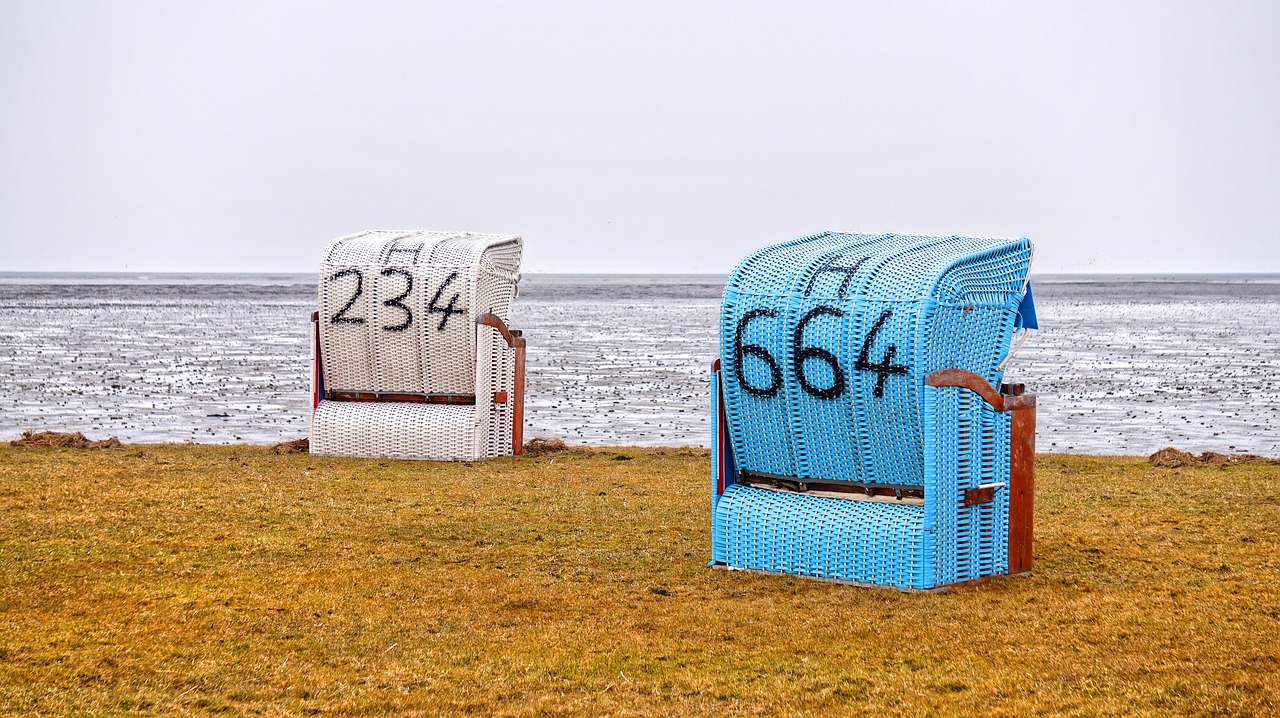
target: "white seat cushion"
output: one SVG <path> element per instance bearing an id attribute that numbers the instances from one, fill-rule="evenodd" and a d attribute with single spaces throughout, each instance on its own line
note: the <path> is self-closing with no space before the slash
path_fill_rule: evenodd
<path id="1" fill-rule="evenodd" d="M 318 455 L 433 460 L 476 460 L 482 458 L 482 447 L 478 446 L 475 406 L 388 402 L 356 402 L 322 401 L 313 413 L 310 440 L 310 453 Z"/>

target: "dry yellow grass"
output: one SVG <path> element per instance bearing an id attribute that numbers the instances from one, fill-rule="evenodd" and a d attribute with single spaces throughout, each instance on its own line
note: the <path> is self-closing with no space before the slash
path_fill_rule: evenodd
<path id="1" fill-rule="evenodd" d="M 272 455 L 266 447 L 129 446 L 105 451 L 0 448 L 0 714 L 242 714 L 868 714 L 1266 715 L 1280 711 L 1280 467 L 1259 465 L 1171 470 L 1151 468 L 1142 460 L 1040 456 L 1035 576 L 937 594 L 908 594 L 709 569 L 706 451 L 615 449 L 457 465 Z"/>

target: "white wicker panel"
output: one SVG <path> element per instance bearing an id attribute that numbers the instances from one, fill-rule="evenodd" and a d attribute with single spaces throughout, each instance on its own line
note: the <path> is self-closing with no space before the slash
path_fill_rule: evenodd
<path id="1" fill-rule="evenodd" d="M 485 326 L 477 326 L 475 333 L 477 352 L 474 368 L 476 401 L 474 418 L 475 422 L 475 451 L 485 457 L 495 456 L 489 450 L 489 442 L 494 426 L 490 407 L 493 403 L 493 393 L 495 389 L 495 367 L 489 358 L 496 343 L 501 342 L 500 335 L 495 329 Z"/>
<path id="2" fill-rule="evenodd" d="M 522 244 L 518 241 L 507 241 L 492 244 L 480 259 L 480 267 L 483 272 L 492 274 L 504 282 L 514 285 L 518 284 L 520 277 L 519 269 L 522 251 Z"/>
<path id="3" fill-rule="evenodd" d="M 331 242 L 322 261 L 319 292 L 321 346 L 325 389 L 338 391 L 476 395 L 476 407 L 419 404 L 323 402 L 313 417 L 313 452 L 340 455 L 470 459 L 511 453 L 513 354 L 495 329 L 476 327 L 475 318 L 489 311 L 509 322 L 512 301 L 517 292 L 522 242 L 517 236 L 466 233 L 377 230 L 350 235 Z M 509 398 L 503 405 L 492 402 L 493 392 L 505 392 Z"/>
<path id="4" fill-rule="evenodd" d="M 485 433 L 486 445 L 485 450 L 488 456 L 501 456 L 510 454 L 512 450 L 512 424 L 514 372 L 514 352 L 509 349 L 496 330 L 484 326 L 481 330 L 491 335 L 483 363 L 492 368 L 489 374 L 492 378 L 491 392 L 505 392 L 508 400 L 504 403 L 491 402 L 486 406 L 489 426 Z"/>
<path id="5" fill-rule="evenodd" d="M 473 460 L 485 458 L 485 453 L 476 446 L 475 407 L 467 406 L 419 404 L 387 402 L 345 402 L 325 401 L 313 412 L 310 443 L 311 454 L 334 456 L 381 457 L 432 460 Z"/>
<path id="6" fill-rule="evenodd" d="M 369 280 L 372 286 L 370 308 L 371 325 L 369 333 L 375 384 L 365 389 L 387 392 L 423 393 L 425 385 L 422 368 L 423 360 L 417 325 L 425 316 L 420 310 L 416 298 L 422 294 L 421 287 L 423 280 L 421 269 L 409 266 L 388 266 L 369 271 Z"/>
<path id="7" fill-rule="evenodd" d="M 334 240 L 325 254 L 320 281 L 321 329 L 327 386 L 332 390 L 429 393 L 472 393 L 475 344 L 470 325 L 481 312 L 492 311 L 508 321 L 517 280 L 522 241 L 516 236 L 407 231 L 369 231 Z"/>
<path id="8" fill-rule="evenodd" d="M 476 296 L 475 300 L 478 314 L 491 312 L 509 321 L 510 309 L 515 295 L 516 285 L 498 278 L 494 275 L 486 273 L 481 273 L 476 282 Z"/>
<path id="9" fill-rule="evenodd" d="M 369 294 L 363 272 L 357 267 L 330 265 L 323 269 L 319 279 L 319 315 L 325 384 L 327 388 L 339 390 L 357 390 L 361 387 L 369 388 L 373 383 L 370 340 L 367 325 L 367 303 L 363 301 Z"/>
<path id="10" fill-rule="evenodd" d="M 475 384 L 475 319 L 483 311 L 477 311 L 474 301 L 475 281 L 473 268 L 456 268 L 448 266 L 433 266 L 426 269 L 422 299 L 422 325 L 419 335 L 424 361 L 424 381 L 428 391 L 448 393 L 471 393 Z"/>
<path id="11" fill-rule="evenodd" d="M 338 239 L 331 243 L 323 259 L 324 264 L 379 266 L 391 265 L 406 266 L 427 264 L 432 248 L 445 239 L 461 236 L 461 233 L 445 232 L 427 232 L 415 230 L 378 230 L 363 232 Z"/>

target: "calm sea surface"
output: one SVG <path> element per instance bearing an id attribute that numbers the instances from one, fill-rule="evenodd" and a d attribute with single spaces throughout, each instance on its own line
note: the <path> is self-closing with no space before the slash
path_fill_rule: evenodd
<path id="1" fill-rule="evenodd" d="M 29 428 L 83 431 L 93 438 L 112 434 L 125 441 L 273 442 L 307 435 L 309 318 L 315 304 L 314 275 L 216 275 L 0 274 L 0 439 L 10 438 Z M 1280 275 L 1181 275 L 1177 276 L 1042 276 L 1034 279 L 1040 326 L 1006 371 L 1006 380 L 1023 381 L 1039 395 L 1039 450 L 1140 455 L 1170 444 L 1189 449 L 1280 455 Z M 707 445 L 707 374 L 717 351 L 716 318 L 723 276 L 525 275 L 513 320 L 529 339 L 527 436 L 558 436 L 579 444 Z"/>

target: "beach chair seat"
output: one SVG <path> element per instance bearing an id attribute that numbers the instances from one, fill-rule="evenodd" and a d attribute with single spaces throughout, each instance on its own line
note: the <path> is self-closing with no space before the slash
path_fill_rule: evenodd
<path id="1" fill-rule="evenodd" d="M 1014 332 L 1021 327 L 1032 245 L 1026 240 L 824 233 L 764 248 L 741 262 L 726 284 L 721 313 L 721 357 L 712 372 L 712 564 L 731 568 L 786 573 L 860 584 L 926 589 L 1030 570 L 1031 487 L 1034 445 L 1034 396 L 1000 382 Z"/>
<path id="2" fill-rule="evenodd" d="M 327 248 L 320 272 L 319 311 L 313 314 L 313 401 L 310 452 L 321 455 L 447 460 L 474 460 L 519 453 L 522 445 L 525 339 L 508 325 L 512 303 L 517 291 L 522 240 L 517 236 L 415 231 L 371 231 L 337 239 Z"/>

